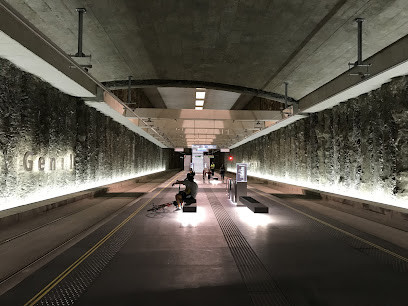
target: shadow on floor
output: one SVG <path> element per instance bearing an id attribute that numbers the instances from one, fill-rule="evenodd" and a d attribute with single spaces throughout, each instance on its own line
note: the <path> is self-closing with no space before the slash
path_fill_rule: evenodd
<path id="1" fill-rule="evenodd" d="M 280 194 L 272 193 L 270 194 L 278 198 L 287 199 L 322 199 L 322 197 L 317 193 L 298 194 Z"/>

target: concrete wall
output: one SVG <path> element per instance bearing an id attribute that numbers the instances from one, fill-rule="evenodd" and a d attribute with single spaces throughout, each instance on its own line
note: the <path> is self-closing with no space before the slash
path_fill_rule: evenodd
<path id="1" fill-rule="evenodd" d="M 232 150 L 234 158 L 233 164 L 225 160 L 229 170 L 234 171 L 236 161 L 250 163 L 249 174 L 260 177 L 365 199 L 408 208 L 408 77 L 400 77 L 384 85 L 379 89 L 350 100 L 337 106 L 332 109 L 317 113 L 286 127 L 252 141 Z"/>
<path id="2" fill-rule="evenodd" d="M 163 150 L 154 144 L 93 109 L 86 106 L 82 100 L 64 94 L 37 78 L 20 70 L 4 59 L 0 59 L 0 210 L 51 197 L 171 168 L 179 167 L 180 159 L 170 150 Z"/>

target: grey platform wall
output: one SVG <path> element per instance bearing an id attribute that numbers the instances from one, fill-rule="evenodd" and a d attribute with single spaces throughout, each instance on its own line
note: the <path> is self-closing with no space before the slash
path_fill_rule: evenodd
<path id="1" fill-rule="evenodd" d="M 124 179 L 179 166 L 179 158 L 170 150 L 163 150 L 154 144 L 93 109 L 86 106 L 82 100 L 63 94 L 38 78 L 21 71 L 5 59 L 0 59 L 0 210 L 54 195 L 63 194 Z M 24 159 L 28 170 L 24 168 Z"/>
<path id="2" fill-rule="evenodd" d="M 293 124 L 247 143 L 237 148 L 233 149 L 231 153 L 234 157 L 233 163 L 225 162 L 229 171 L 234 171 L 235 162 L 249 162 L 249 175 L 251 175 L 332 192 L 390 204 L 398 202 L 399 206 L 408 207 L 408 77 L 400 77 L 376 90 L 345 102 L 333 108 L 310 116 Z"/>

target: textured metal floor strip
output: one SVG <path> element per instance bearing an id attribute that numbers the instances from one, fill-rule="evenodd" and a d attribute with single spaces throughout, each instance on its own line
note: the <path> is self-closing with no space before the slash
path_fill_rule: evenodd
<path id="1" fill-rule="evenodd" d="M 136 219 L 132 219 L 116 233 L 91 256 L 86 259 L 80 266 L 71 273 L 39 301 L 38 305 L 71 305 L 78 299 L 100 274 L 105 267 L 115 255 L 129 239 L 136 230 L 135 227 Z"/>
<path id="2" fill-rule="evenodd" d="M 289 305 L 288 301 L 268 272 L 265 267 L 229 215 L 217 198 L 211 188 L 204 188 L 208 199 L 221 229 L 228 245 L 254 305 Z"/>

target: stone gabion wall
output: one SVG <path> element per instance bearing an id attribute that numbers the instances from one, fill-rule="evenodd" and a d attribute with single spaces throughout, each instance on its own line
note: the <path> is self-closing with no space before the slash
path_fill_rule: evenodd
<path id="1" fill-rule="evenodd" d="M 85 105 L 83 101 L 60 92 L 41 80 L 20 70 L 4 59 L 0 59 L 0 210 L 46 198 L 141 175 L 174 167 L 179 161 L 174 161 L 174 152 L 166 151 L 95 110 Z"/>
<path id="2" fill-rule="evenodd" d="M 341 194 L 387 203 L 396 203 L 408 208 L 408 77 L 400 77 L 367 94 L 357 97 L 328 110 L 314 114 L 293 124 L 247 143 L 231 151 L 234 158 L 234 165 L 225 160 L 229 170 L 234 171 L 235 162 L 249 162 L 249 174 L 257 176 Z"/>

